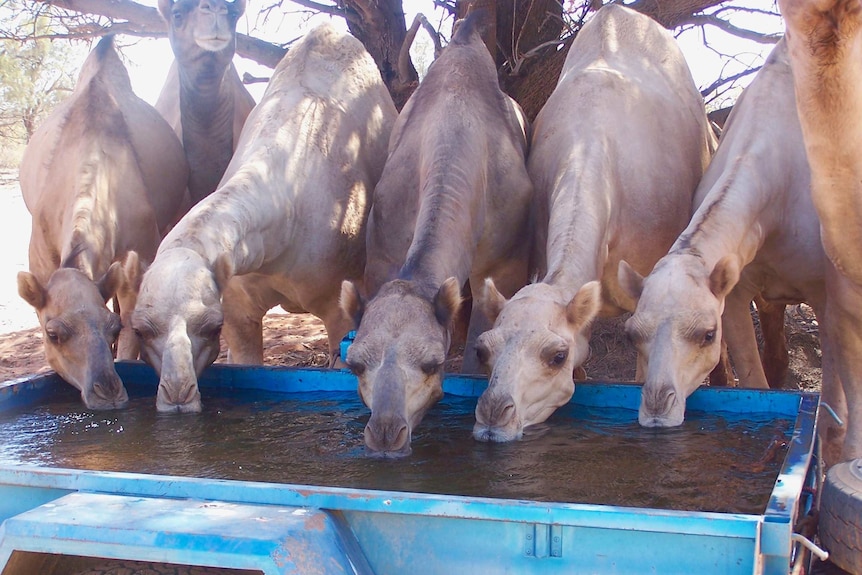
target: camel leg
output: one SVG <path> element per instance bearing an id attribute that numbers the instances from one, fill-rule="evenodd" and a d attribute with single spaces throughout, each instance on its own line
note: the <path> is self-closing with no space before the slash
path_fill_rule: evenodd
<path id="1" fill-rule="evenodd" d="M 764 300 L 759 295 L 754 298 L 760 324 L 763 342 L 761 353 L 761 360 L 769 387 L 773 389 L 783 388 L 789 368 L 789 359 L 785 329 L 785 304 L 770 303 Z"/>
<path id="2" fill-rule="evenodd" d="M 709 386 L 714 387 L 726 387 L 735 385 L 735 380 L 728 353 L 726 339 L 722 337 L 721 346 L 721 355 L 718 363 L 713 369 L 708 376 L 709 382 Z"/>
<path id="3" fill-rule="evenodd" d="M 846 432 L 838 461 L 832 459 L 840 446 L 840 431 L 834 431 L 830 416 L 824 414 L 825 433 L 824 454 L 828 464 L 862 457 L 862 288 L 830 266 L 827 271 L 827 295 L 825 324 L 821 329 L 825 328 L 827 339 L 826 345 L 821 343 L 822 350 L 829 353 L 831 366 L 835 371 L 834 381 L 840 382 L 840 387 L 826 378 L 826 364 L 824 370 L 822 398 L 845 419 Z M 839 403 L 842 393 L 846 406 Z M 824 365 L 826 362 L 826 353 L 824 353 Z"/>
<path id="4" fill-rule="evenodd" d="M 647 362 L 647 358 L 642 355 L 643 354 L 638 353 L 636 363 L 636 370 L 635 381 L 639 383 L 644 383 L 646 379 L 647 368 L 648 368 Z"/>
<path id="5" fill-rule="evenodd" d="M 475 346 L 477 337 L 494 326 L 482 310 L 484 306 L 480 299 L 485 291 L 481 288 L 487 275 L 483 274 L 471 275 L 469 282 L 472 286 L 478 286 L 478 289 L 471 289 L 473 298 L 469 325 L 463 358 L 461 373 L 466 374 L 486 374 L 476 357 Z M 524 259 L 515 258 L 506 262 L 488 275 L 493 278 L 495 285 L 500 293 L 506 298 L 510 298 L 522 287 L 526 284 L 528 277 L 528 262 Z"/>
<path id="6" fill-rule="evenodd" d="M 229 282 L 222 296 L 223 311 L 224 315 L 223 336 L 228 347 L 228 363 L 255 365 L 263 365 L 263 330 L 262 323 L 263 317 L 272 306 L 271 299 L 264 298 L 258 291 L 247 290 L 241 277 L 234 277 Z"/>
<path id="7" fill-rule="evenodd" d="M 751 293 L 740 289 L 738 285 L 726 298 L 722 321 L 724 335 L 739 381 L 739 387 L 760 388 L 769 388 L 759 354 L 753 322 L 750 313 L 750 303 L 753 297 Z"/>
<path id="8" fill-rule="evenodd" d="M 131 319 L 137 300 L 137 290 L 129 289 L 124 283 L 118 291 L 116 295 L 116 300 L 119 307 L 119 311 L 122 327 L 117 344 L 117 359 L 124 360 L 133 360 L 138 359 L 139 353 L 139 341 L 131 327 Z"/>
<path id="9" fill-rule="evenodd" d="M 338 294 L 335 294 L 325 312 L 315 313 L 312 309 L 308 310 L 319 317 L 323 323 L 327 333 L 329 352 L 328 368 L 346 368 L 345 358 L 340 357 L 340 350 L 341 342 L 345 336 L 354 326 L 352 320 L 345 317 L 340 308 L 338 302 Z"/>
<path id="10" fill-rule="evenodd" d="M 836 421 L 825 407 L 821 408 L 818 418 L 818 426 L 817 430 L 821 445 L 825 468 L 841 462 L 841 455 L 847 430 L 846 425 L 848 411 L 842 383 L 839 378 L 836 360 L 837 351 L 834 347 L 833 339 L 830 335 L 830 326 L 828 314 L 821 323 L 820 329 L 821 361 L 821 403 L 826 405 L 844 422 L 844 426 Z M 832 313 L 827 307 L 827 314 Z"/>
<path id="11" fill-rule="evenodd" d="M 476 341 L 479 335 L 492 328 L 493 325 L 481 309 L 481 306 L 474 300 L 471 311 L 465 344 L 461 372 L 463 374 L 483 374 L 484 371 L 480 365 L 475 350 Z"/>
<path id="12" fill-rule="evenodd" d="M 470 287 L 470 281 L 467 281 L 462 289 L 462 302 L 457 314 L 453 320 L 452 337 L 450 345 L 450 350 L 454 351 L 463 346 L 466 348 L 469 326 L 473 307 L 473 300 L 472 291 Z"/>
<path id="13" fill-rule="evenodd" d="M 122 265 L 122 280 L 119 285 L 113 301 L 115 313 L 120 315 L 122 327 L 116 346 L 116 358 L 123 360 L 134 360 L 139 358 L 140 343 L 132 328 L 132 315 L 136 306 L 142 278 L 147 266 L 144 262 L 152 260 L 141 260 L 142 255 L 135 251 L 128 251 Z M 158 244 L 160 237 L 154 233 L 152 240 L 154 246 Z"/>

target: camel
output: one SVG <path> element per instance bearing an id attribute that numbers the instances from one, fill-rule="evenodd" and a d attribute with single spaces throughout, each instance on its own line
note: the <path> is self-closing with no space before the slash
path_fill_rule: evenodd
<path id="1" fill-rule="evenodd" d="M 859 66 L 862 56 L 862 8 L 857 0 L 820 0 L 816 1 L 780 0 L 779 5 L 787 27 L 785 38 L 789 48 L 797 106 L 806 151 L 811 170 L 811 195 L 818 214 L 824 248 L 832 266 L 827 267 L 826 289 L 829 296 L 829 323 L 822 327 L 839 351 L 836 355 L 835 376 L 839 383 L 828 390 L 824 388 L 822 398 L 847 424 L 845 429 L 829 417 L 820 421 L 826 427 L 825 444 L 832 446 L 827 461 L 838 462 L 862 457 L 862 343 L 862 182 L 862 163 L 859 156 L 862 142 L 862 71 Z M 840 455 L 835 453 L 842 444 Z"/>
<path id="2" fill-rule="evenodd" d="M 25 202 L 33 220 L 29 249 L 29 272 L 18 273 L 18 293 L 35 308 L 43 331 L 47 362 L 62 378 L 80 390 L 84 404 L 91 409 L 121 408 L 127 401 L 127 394 L 113 366 L 112 346 L 116 343 L 119 359 L 137 359 L 137 341 L 129 327 L 136 296 L 135 280 L 145 263 L 152 260 L 165 229 L 178 218 L 189 170 L 176 134 L 154 108 L 133 94 L 127 71 L 113 47 L 112 36 L 101 40 L 85 61 L 73 92 L 38 128 L 25 151 L 20 168 L 20 183 Z M 121 317 L 107 310 L 106 301 L 116 294 Z M 125 274 L 132 283 L 122 282 Z"/>
<path id="3" fill-rule="evenodd" d="M 255 104 L 254 99 L 242 83 L 232 61 L 235 51 L 237 21 L 245 10 L 246 0 L 159 0 L 158 9 L 168 25 L 168 35 L 175 58 L 155 106 L 174 128 L 182 143 L 190 168 L 188 187 L 189 207 L 208 195 L 216 189 L 237 146 L 242 127 Z"/>
<path id="4" fill-rule="evenodd" d="M 618 286 L 616 269 L 623 257 L 644 274 L 664 255 L 691 217 L 695 189 L 708 163 L 714 142 L 702 101 L 682 53 L 672 36 L 651 18 L 617 5 L 606 5 L 595 14 L 573 42 L 556 87 L 534 123 L 528 169 L 538 195 L 545 199 L 549 216 L 547 239 L 547 272 L 540 281 L 525 286 L 507 301 L 490 278 L 484 284 L 486 311 L 494 328 L 480 336 L 476 352 L 491 374 L 488 387 L 478 401 L 473 437 L 481 441 L 505 442 L 521 438 L 525 427 L 545 421 L 556 409 L 570 400 L 574 391 L 573 373 L 588 358 L 591 321 L 598 315 L 615 316 L 635 309 L 635 301 Z"/>
<path id="5" fill-rule="evenodd" d="M 758 354 L 749 303 L 757 292 L 769 304 L 809 303 L 820 321 L 824 398 L 838 393 L 836 368 L 845 352 L 835 344 L 831 326 L 835 323 L 833 299 L 825 284 L 831 265 L 821 245 L 820 227 L 809 189 L 811 179 L 797 113 L 787 47 L 784 39 L 777 44 L 761 70 L 736 103 L 716 153 L 697 191 L 705 197 L 686 228 L 646 279 L 624 263 L 620 263 L 620 283 L 638 302 L 634 314 L 626 322 L 626 332 L 648 362 L 639 415 L 641 425 L 668 427 L 683 423 L 686 400 L 718 360 L 720 337 L 726 338 L 742 387 L 767 388 L 767 382 Z M 821 426 L 825 459 L 835 462 L 842 448 L 836 434 Z"/>
<path id="6" fill-rule="evenodd" d="M 141 339 L 141 355 L 160 375 L 156 406 L 161 412 L 194 412 L 202 410 L 196 378 L 218 356 L 222 327 L 229 350 L 230 363 L 260 364 L 263 360 L 262 318 L 276 304 L 291 312 L 309 312 L 322 319 L 328 334 L 332 365 L 338 358 L 340 342 L 351 326 L 337 305 L 343 279 L 361 280 L 365 262 L 365 227 L 373 190 L 382 171 L 389 137 L 397 112 L 372 58 L 358 40 L 325 24 L 314 29 L 292 47 L 276 68 L 262 99 L 249 116 L 233 158 L 218 189 L 191 209 L 168 234 L 142 280 L 138 305 L 131 323 Z"/>
<path id="7" fill-rule="evenodd" d="M 453 334 L 453 322 L 461 302 L 461 289 L 468 281 L 474 295 L 486 277 L 493 277 L 504 293 L 511 294 L 527 281 L 531 251 L 533 195 L 525 160 L 527 150 L 526 121 L 518 106 L 499 89 L 495 67 L 478 31 L 483 12 L 475 12 L 460 23 L 452 38 L 403 109 L 394 128 L 386 167 L 376 190 L 368 228 L 368 261 L 365 277 L 368 301 L 355 284 L 344 282 L 341 299 L 345 314 L 357 324 L 356 336 L 347 353 L 346 363 L 359 380 L 359 395 L 372 412 L 364 436 L 368 453 L 385 457 L 408 456 L 413 431 L 441 395 L 444 364 Z M 469 322 L 464 359 L 469 365 L 476 336 L 491 325 L 475 304 Z"/>

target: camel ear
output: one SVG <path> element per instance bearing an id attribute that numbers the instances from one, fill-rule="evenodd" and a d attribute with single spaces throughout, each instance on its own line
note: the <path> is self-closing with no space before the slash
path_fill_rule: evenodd
<path id="1" fill-rule="evenodd" d="M 716 265 L 710 275 L 709 280 L 709 286 L 712 293 L 719 298 L 724 298 L 735 286 L 738 282 L 740 277 L 740 271 L 736 256 L 729 255 L 722 258 Z"/>
<path id="2" fill-rule="evenodd" d="M 600 283 L 596 281 L 592 281 L 582 286 L 566 307 L 566 314 L 568 322 L 577 329 L 581 329 L 592 321 L 598 314 L 601 304 L 601 292 Z"/>
<path id="3" fill-rule="evenodd" d="M 44 289 L 36 277 L 32 273 L 25 271 L 20 271 L 17 275 L 18 292 L 20 296 L 38 311 L 44 307 L 46 302 L 46 294 Z"/>
<path id="4" fill-rule="evenodd" d="M 439 323 L 444 326 L 448 326 L 453 318 L 457 313 L 462 302 L 461 293 L 457 278 L 453 277 L 449 277 L 443 283 L 435 296 L 434 301 L 435 316 Z"/>
<path id="5" fill-rule="evenodd" d="M 247 3 L 246 0 L 235 0 L 234 5 L 237 17 L 241 16 L 245 12 Z"/>
<path id="6" fill-rule="evenodd" d="M 172 11 L 172 7 L 174 3 L 174 0 L 158 0 L 158 9 L 163 18 L 167 21 L 170 27 Z"/>
<path id="7" fill-rule="evenodd" d="M 357 329 L 365 310 L 365 302 L 359 293 L 358 289 L 354 283 L 348 280 L 343 280 L 341 287 L 341 291 L 339 301 L 339 306 L 345 318 L 350 319 L 353 323 L 353 329 Z"/>
<path id="8" fill-rule="evenodd" d="M 108 270 L 96 283 L 98 289 L 103 299 L 106 303 L 114 296 L 120 287 L 123 280 L 123 268 L 121 262 L 113 262 Z"/>
<path id="9" fill-rule="evenodd" d="M 621 259 L 618 266 L 618 282 L 624 293 L 635 301 L 639 300 L 642 293 L 644 278 L 625 261 Z"/>
<path id="10" fill-rule="evenodd" d="M 488 277 L 484 283 L 481 305 L 481 309 L 492 325 L 496 320 L 508 300 L 498 291 L 492 278 Z"/>
<path id="11" fill-rule="evenodd" d="M 213 272 L 218 290 L 222 293 L 224 292 L 230 279 L 234 275 L 233 266 L 228 255 L 222 253 L 216 260 Z"/>

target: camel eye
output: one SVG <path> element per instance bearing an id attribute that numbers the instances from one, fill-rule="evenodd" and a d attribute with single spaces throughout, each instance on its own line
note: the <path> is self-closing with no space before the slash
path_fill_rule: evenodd
<path id="1" fill-rule="evenodd" d="M 477 359 L 481 365 L 488 365 L 490 358 L 490 352 L 486 346 L 482 345 L 477 345 L 476 349 L 476 353 Z"/>
<path id="2" fill-rule="evenodd" d="M 208 339 L 218 339 L 221 335 L 223 324 L 216 324 L 218 325 L 209 326 L 205 327 L 203 331 L 203 335 Z"/>
<path id="3" fill-rule="evenodd" d="M 421 369 L 423 373 L 427 376 L 432 376 L 442 371 L 443 363 L 435 360 L 431 362 L 427 362 L 421 365 Z"/>
<path id="4" fill-rule="evenodd" d="M 353 361 L 353 362 L 348 361 L 347 366 L 354 376 L 359 377 L 363 375 L 366 370 L 366 366 L 361 363 Z"/>
<path id="5" fill-rule="evenodd" d="M 145 340 L 154 337 L 155 331 L 151 324 L 145 321 L 141 321 L 135 322 L 133 320 L 132 330 L 135 336 L 140 340 Z"/>
<path id="6" fill-rule="evenodd" d="M 118 338 L 120 333 L 122 329 L 122 324 L 118 316 L 113 313 L 106 331 L 109 339 L 114 340 Z"/>
<path id="7" fill-rule="evenodd" d="M 633 325 L 631 325 L 627 320 L 624 330 L 625 337 L 632 346 L 636 347 L 643 343 L 645 339 L 644 333 Z"/>
<path id="8" fill-rule="evenodd" d="M 56 345 L 65 343 L 72 337 L 73 333 L 68 325 L 58 319 L 54 319 L 47 322 L 44 328 L 45 337 L 48 339 L 50 343 Z"/>
<path id="9" fill-rule="evenodd" d="M 568 356 L 568 350 L 561 350 L 554 354 L 548 362 L 549 366 L 556 368 L 560 367 L 565 363 Z"/>

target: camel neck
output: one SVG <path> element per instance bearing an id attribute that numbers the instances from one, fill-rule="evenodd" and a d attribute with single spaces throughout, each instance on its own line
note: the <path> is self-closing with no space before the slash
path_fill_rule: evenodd
<path id="1" fill-rule="evenodd" d="M 196 203 L 214 191 L 222 177 L 232 156 L 234 144 L 233 134 L 234 99 L 223 76 L 217 80 L 208 77 L 202 84 L 196 84 L 180 71 L 180 113 L 182 126 L 183 144 L 190 167 L 189 189 L 192 199 Z"/>

